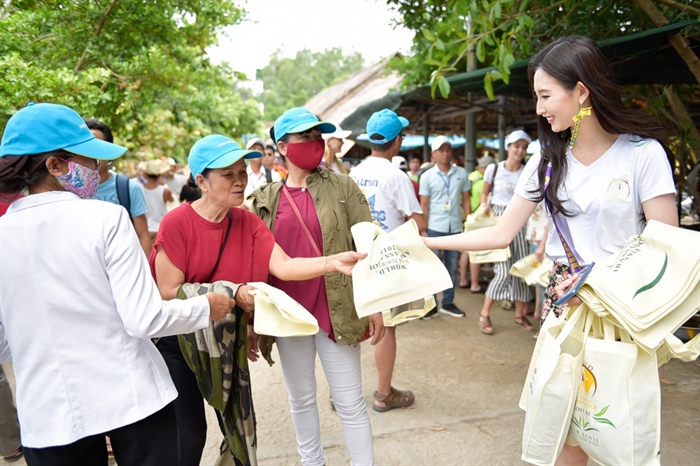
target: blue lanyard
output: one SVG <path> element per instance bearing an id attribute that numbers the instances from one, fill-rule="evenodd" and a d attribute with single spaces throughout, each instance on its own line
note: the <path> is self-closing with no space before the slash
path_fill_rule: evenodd
<path id="1" fill-rule="evenodd" d="M 447 195 L 449 198 L 450 193 L 449 189 L 450 187 L 450 185 L 449 172 L 447 176 L 441 172 L 439 172 L 440 177 L 444 184 L 446 188 Z"/>

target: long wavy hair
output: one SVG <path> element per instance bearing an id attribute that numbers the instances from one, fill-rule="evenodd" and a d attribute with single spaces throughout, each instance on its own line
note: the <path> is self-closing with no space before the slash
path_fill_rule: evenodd
<path id="1" fill-rule="evenodd" d="M 660 125 L 625 107 L 614 79 L 613 69 L 596 43 L 592 39 L 582 36 L 564 36 L 553 42 L 537 53 L 530 61 L 528 67 L 528 78 L 534 95 L 534 73 L 540 69 L 552 76 L 568 91 L 572 91 L 578 82 L 583 83 L 590 92 L 589 99 L 595 116 L 603 129 L 612 134 L 630 134 L 658 140 L 662 144 L 672 166 L 673 157 L 663 141 L 663 132 Z M 542 159 L 538 169 L 539 190 L 534 193 L 538 196 L 537 201 L 544 199 L 544 185 L 547 166 L 550 161 L 552 165 L 550 182 L 546 196 L 553 213 L 560 212 L 566 216 L 574 216 L 563 207 L 563 200 L 559 198 L 559 189 L 563 184 L 568 169 L 567 164 L 566 152 L 571 136 L 571 129 L 555 133 L 544 117 L 538 115 L 538 128 Z"/>

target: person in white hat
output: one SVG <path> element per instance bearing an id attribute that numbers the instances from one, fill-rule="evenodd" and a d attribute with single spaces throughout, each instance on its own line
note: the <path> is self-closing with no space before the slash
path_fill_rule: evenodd
<path id="1" fill-rule="evenodd" d="M 532 298 L 531 288 L 520 278 L 510 275 L 509 271 L 512 264 L 529 255 L 529 244 L 526 237 L 526 228 L 522 227 L 510 245 L 511 258 L 506 261 L 494 264 L 494 277 L 487 288 L 483 306 L 478 321 L 481 332 L 490 335 L 494 332 L 490 317 L 490 310 L 494 301 L 515 301 L 515 323 L 529 331 L 534 329 L 533 325 L 529 322 L 525 314 L 527 304 Z M 515 130 L 506 137 L 507 156 L 506 160 L 488 166 L 484 174 L 484 184 L 481 196 L 481 201 L 487 212 L 492 212 L 496 216 L 501 216 L 514 195 L 515 188 L 522 173 L 525 165 L 524 161 L 528 145 L 532 141 L 529 135 L 523 130 Z"/>
<path id="2" fill-rule="evenodd" d="M 419 182 L 419 190 L 421 207 L 427 220 L 427 229 L 421 233 L 425 236 L 438 237 L 461 232 L 463 228 L 463 220 L 470 212 L 470 184 L 466 170 L 462 167 L 456 166 L 451 163 L 452 155 L 452 145 L 449 139 L 444 136 L 438 136 L 431 142 L 432 154 L 436 164 L 421 175 Z M 454 291 L 458 276 L 458 268 L 459 252 L 446 250 L 441 256 L 441 251 L 436 251 L 450 274 L 453 283 L 453 287 L 444 291 L 441 306 L 432 310 L 424 316 L 422 320 L 427 320 L 437 315 L 438 311 L 447 315 L 459 318 L 464 317 L 465 313 L 454 304 Z"/>
<path id="3" fill-rule="evenodd" d="M 154 240 L 159 228 L 161 220 L 167 212 L 166 203 L 174 202 L 175 198 L 172 192 L 164 182 L 162 178 L 164 174 L 168 172 L 170 168 L 167 163 L 159 159 L 145 161 L 144 173 L 146 181 L 143 186 L 144 190 L 144 195 L 147 207 L 148 230 L 152 240 Z"/>
<path id="4" fill-rule="evenodd" d="M 326 147 L 323 160 L 322 165 L 337 173 L 346 174 L 348 173 L 347 169 L 343 166 L 342 160 L 338 159 L 337 154 L 340 153 L 345 138 L 348 138 L 352 132 L 348 130 L 343 130 L 339 125 L 335 125 L 336 129 L 333 133 L 323 134 L 322 136 L 326 143 Z"/>
<path id="5" fill-rule="evenodd" d="M 263 157 L 257 158 L 252 158 L 247 160 L 247 168 L 248 180 L 244 194 L 246 198 L 257 188 L 266 184 L 277 181 L 281 181 L 281 176 L 274 170 L 263 165 Z M 246 150 L 251 150 L 260 152 L 264 154 L 266 149 L 266 145 L 262 138 L 253 138 L 248 141 L 246 145 Z"/>

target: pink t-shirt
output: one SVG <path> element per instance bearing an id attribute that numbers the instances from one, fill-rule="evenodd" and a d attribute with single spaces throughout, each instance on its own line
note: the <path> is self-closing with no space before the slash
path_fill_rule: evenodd
<path id="1" fill-rule="evenodd" d="M 331 339 L 335 340 L 331 324 L 324 277 L 320 277 L 303 281 L 283 281 L 271 275 L 270 284 L 282 290 L 312 313 L 317 320 L 320 328 L 327 332 Z M 303 230 L 297 217 L 283 192 L 280 192 L 278 208 L 274 228 L 274 234 L 277 244 L 291 257 L 318 257 L 306 234 Z M 323 254 L 323 239 L 320 224 L 312 197 L 306 188 L 287 188 L 319 249 Z"/>
<path id="2" fill-rule="evenodd" d="M 149 261 L 155 279 L 155 265 L 156 247 L 161 246 L 173 264 L 185 274 L 185 282 L 189 283 L 224 280 L 240 284 L 257 281 L 267 282 L 269 275 L 269 261 L 275 242 L 271 232 L 259 218 L 250 212 L 237 208 L 229 209 L 232 216 L 231 229 L 219 264 L 213 276 L 209 279 L 216 262 L 227 228 L 227 217 L 218 223 L 208 221 L 195 212 L 189 202 L 172 210 L 162 220 Z"/>

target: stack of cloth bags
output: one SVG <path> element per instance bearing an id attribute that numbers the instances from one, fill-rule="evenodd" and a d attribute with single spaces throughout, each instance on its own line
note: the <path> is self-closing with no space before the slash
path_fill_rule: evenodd
<path id="1" fill-rule="evenodd" d="M 586 305 L 599 316 L 610 320 L 613 324 L 626 330 L 640 348 L 649 353 L 656 352 L 660 365 L 674 357 L 687 361 L 695 360 L 700 353 L 700 334 L 684 345 L 673 334 L 677 329 L 698 312 L 700 305 L 700 233 L 674 227 L 651 220 L 640 236 L 632 236 L 621 251 L 596 264 L 577 294 Z"/>

